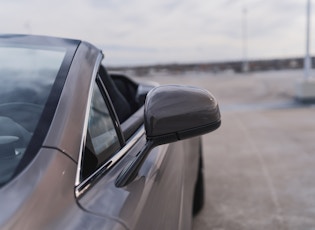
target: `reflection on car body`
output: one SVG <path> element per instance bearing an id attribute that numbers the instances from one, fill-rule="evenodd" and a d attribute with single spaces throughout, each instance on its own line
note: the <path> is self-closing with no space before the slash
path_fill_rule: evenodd
<path id="1" fill-rule="evenodd" d="M 124 75 L 108 73 L 102 64 L 103 54 L 99 49 L 84 41 L 29 35 L 1 35 L 0 40 L 0 75 L 2 83 L 0 87 L 0 229 L 191 229 L 192 214 L 201 210 L 203 199 L 202 149 L 200 135 L 213 131 L 219 127 L 221 120 L 217 102 L 209 92 L 192 87 L 176 86 L 156 86 L 136 82 Z"/>

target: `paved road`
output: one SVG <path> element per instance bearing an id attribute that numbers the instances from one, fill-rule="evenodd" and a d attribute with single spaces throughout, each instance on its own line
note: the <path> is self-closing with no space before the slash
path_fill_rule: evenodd
<path id="1" fill-rule="evenodd" d="M 206 201 L 204 209 L 194 220 L 193 230 L 209 229 L 216 230 L 248 230 L 315 229 L 315 106 L 309 105 L 301 105 L 294 100 L 294 84 L 297 78 L 302 77 L 302 71 L 284 71 L 241 75 L 227 74 L 211 75 L 202 75 L 192 74 L 181 77 L 157 76 L 150 79 L 164 84 L 184 84 L 204 87 L 213 93 L 219 101 L 222 113 L 222 125 L 220 129 L 204 137 L 204 151 L 206 190 Z"/>

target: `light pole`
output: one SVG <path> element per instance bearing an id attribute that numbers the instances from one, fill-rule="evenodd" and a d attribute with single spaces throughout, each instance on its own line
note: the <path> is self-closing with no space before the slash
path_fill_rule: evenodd
<path id="1" fill-rule="evenodd" d="M 305 79 L 308 79 L 310 77 L 311 65 L 310 48 L 310 23 L 311 5 L 311 1 L 309 0 L 307 0 L 306 18 L 306 50 L 304 62 L 304 73 Z"/>
<path id="2" fill-rule="evenodd" d="M 311 13 L 311 0 L 307 0 L 306 13 L 306 50 L 304 62 L 304 79 L 298 79 L 296 86 L 296 98 L 301 101 L 308 102 L 315 102 L 315 78 L 311 78 L 311 68 L 310 45 L 310 27 L 311 21 L 310 17 Z"/>

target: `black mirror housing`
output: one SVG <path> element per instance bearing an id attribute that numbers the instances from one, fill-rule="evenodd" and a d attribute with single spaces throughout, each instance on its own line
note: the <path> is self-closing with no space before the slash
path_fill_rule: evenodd
<path id="1" fill-rule="evenodd" d="M 148 93 L 145 104 L 144 113 L 144 121 L 147 139 L 157 145 L 174 142 L 180 140 L 204 134 L 213 131 L 219 127 L 221 123 L 221 119 L 219 107 L 217 101 L 211 93 L 204 89 L 189 86 L 169 85 L 155 87 Z"/>

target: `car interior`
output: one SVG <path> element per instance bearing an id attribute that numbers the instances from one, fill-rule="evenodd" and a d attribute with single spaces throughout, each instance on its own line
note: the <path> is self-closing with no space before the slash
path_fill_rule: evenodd
<path id="1" fill-rule="evenodd" d="M 144 86 L 140 85 L 123 75 L 114 73 L 108 73 L 102 65 L 99 70 L 100 77 L 104 83 L 117 115 L 120 122 L 122 131 L 126 140 L 130 138 L 135 131 L 140 127 L 143 122 L 143 113 L 144 111 L 143 106 L 145 101 L 145 97 L 148 92 L 154 87 L 150 86 Z"/>
<path id="2" fill-rule="evenodd" d="M 144 99 L 147 91 L 143 90 L 139 85 L 123 75 L 117 74 L 108 74 L 104 67 L 101 66 L 98 73 L 98 78 L 102 79 L 100 83 L 105 87 L 107 92 L 103 92 L 111 99 L 106 103 L 111 103 L 115 111 L 119 121 L 124 140 L 119 144 L 113 122 L 110 117 L 113 116 L 105 104 L 102 104 L 97 98 L 102 97 L 101 95 L 97 96 L 98 92 L 100 92 L 98 87 L 94 87 L 94 89 L 89 119 L 88 131 L 86 135 L 86 141 L 82 164 L 81 179 L 82 180 L 86 179 L 90 175 L 120 149 L 122 144 L 130 138 L 139 128 L 143 123 L 144 118 L 143 116 L 144 108 L 143 110 Z M 147 89 L 151 89 L 149 86 Z"/>
<path id="3" fill-rule="evenodd" d="M 25 103 L 9 103 L 0 105 L 0 151 L 1 155 L 0 160 L 0 186 L 10 179 L 13 174 L 15 169 L 20 161 L 23 154 L 32 136 L 31 125 L 23 127 L 20 123 L 25 124 L 25 120 L 21 120 L 21 116 L 12 116 L 12 111 L 17 112 L 14 114 L 18 114 L 22 113 L 17 111 L 19 107 L 21 112 L 24 105 L 25 107 Z M 26 105 L 27 109 L 31 106 Z M 12 119 L 15 118 L 15 120 Z"/>

